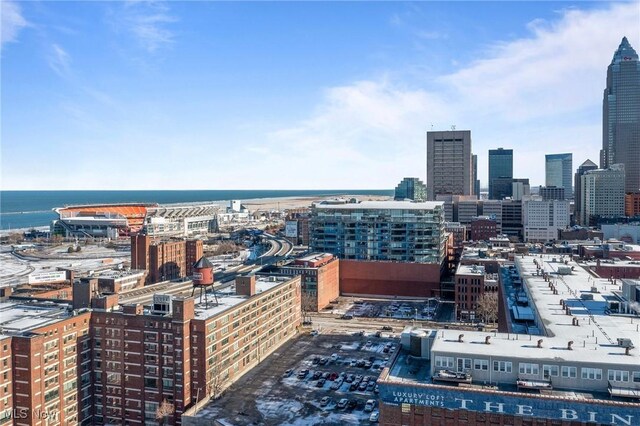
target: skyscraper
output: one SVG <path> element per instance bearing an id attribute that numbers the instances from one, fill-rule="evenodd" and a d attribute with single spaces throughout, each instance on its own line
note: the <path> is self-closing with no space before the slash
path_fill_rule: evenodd
<path id="1" fill-rule="evenodd" d="M 625 215 L 625 199 L 624 195 L 625 177 L 625 169 L 623 164 L 612 164 L 609 168 L 605 169 L 591 170 L 584 173 L 581 177 L 581 215 L 579 219 L 581 224 L 587 226 L 596 226 L 600 218 L 619 218 Z"/>
<path id="2" fill-rule="evenodd" d="M 502 193 L 505 191 L 496 191 L 495 179 L 504 178 L 513 179 L 513 150 L 500 148 L 495 149 L 489 150 L 489 199 L 501 199 L 506 196 L 510 196 L 511 183 L 509 180 L 508 185 L 502 185 L 501 187 L 508 188 L 507 193 Z"/>
<path id="3" fill-rule="evenodd" d="M 565 153 L 563 154 L 547 154 L 545 157 L 545 171 L 546 177 L 545 184 L 548 188 L 550 186 L 561 187 L 565 189 L 565 195 L 566 199 L 570 199 L 573 195 L 572 190 L 572 153 Z"/>
<path id="4" fill-rule="evenodd" d="M 437 194 L 473 195 L 474 191 L 472 155 L 471 148 L 471 136 L 469 130 L 453 131 L 427 131 L 427 187 L 429 200 L 435 200 Z"/>
<path id="5" fill-rule="evenodd" d="M 394 200 L 403 200 L 407 199 L 419 202 L 423 202 L 426 201 L 426 187 L 424 183 L 417 178 L 411 178 L 405 177 L 397 186 L 395 189 Z"/>
<path id="6" fill-rule="evenodd" d="M 630 45 L 626 37 L 623 38 L 613 57 L 612 61 L 607 70 L 607 80 L 603 100 L 603 147 L 600 154 L 600 165 L 603 170 L 614 164 L 619 163 L 625 165 L 625 193 L 640 193 L 640 65 L 638 54 Z"/>
<path id="7" fill-rule="evenodd" d="M 579 222 L 581 215 L 581 201 L 582 193 L 581 178 L 587 171 L 594 170 L 598 169 L 598 166 L 590 160 L 588 159 L 580 165 L 577 170 L 574 176 L 574 200 L 575 198 L 574 206 L 574 221 Z"/>
<path id="8" fill-rule="evenodd" d="M 477 155 L 472 155 L 473 178 L 473 189 L 474 187 L 473 194 L 477 197 L 475 198 L 480 199 L 480 182 L 477 176 L 478 175 L 477 166 Z"/>

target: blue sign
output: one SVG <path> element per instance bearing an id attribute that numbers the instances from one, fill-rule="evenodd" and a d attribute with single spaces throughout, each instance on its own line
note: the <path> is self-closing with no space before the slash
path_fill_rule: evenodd
<path id="1" fill-rule="evenodd" d="M 381 402 L 390 405 L 398 405 L 405 404 L 456 410 L 464 409 L 470 411 L 557 420 L 565 420 L 610 425 L 640 426 L 640 404 L 634 403 L 617 402 L 606 403 L 593 400 L 582 402 L 565 398 L 532 395 L 519 397 L 507 392 L 495 393 L 485 390 L 476 390 L 435 385 L 412 386 L 379 382 L 379 397 Z"/>

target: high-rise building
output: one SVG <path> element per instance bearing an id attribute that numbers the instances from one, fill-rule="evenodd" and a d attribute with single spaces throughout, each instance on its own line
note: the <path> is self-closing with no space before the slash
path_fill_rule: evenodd
<path id="1" fill-rule="evenodd" d="M 552 186 L 540 186 L 538 191 L 538 195 L 540 195 L 543 200 L 562 200 L 566 199 L 565 192 L 566 194 L 565 188 Z"/>
<path id="2" fill-rule="evenodd" d="M 155 283 L 161 281 L 187 277 L 192 275 L 193 270 L 192 265 L 203 255 L 203 244 L 202 240 L 191 240 L 175 239 L 162 241 L 154 240 L 150 236 L 143 234 L 131 235 L 131 268 L 136 269 L 147 270 L 149 273 L 146 279 L 147 284 Z"/>
<path id="3" fill-rule="evenodd" d="M 557 233 L 558 229 L 566 229 L 570 224 L 570 212 L 568 200 L 544 200 L 539 196 L 530 196 L 523 199 L 522 204 L 524 239 L 525 242 L 534 242 L 543 243 L 557 239 Z"/>
<path id="4" fill-rule="evenodd" d="M 581 215 L 579 219 L 582 225 L 595 225 L 599 218 L 617 218 L 625 215 L 625 168 L 623 164 L 613 164 L 607 169 L 602 169 L 587 171 L 581 178 Z"/>
<path id="5" fill-rule="evenodd" d="M 629 43 L 625 36 L 614 54 L 612 61 L 607 70 L 607 81 L 603 99 L 603 147 L 600 154 L 600 165 L 603 170 L 614 164 L 625 164 L 625 193 L 640 193 L 640 64 L 638 55 Z"/>
<path id="6" fill-rule="evenodd" d="M 406 199 L 414 201 L 422 202 L 426 201 L 427 192 L 425 184 L 421 180 L 417 178 L 410 178 L 406 177 L 399 183 L 395 189 L 395 193 L 394 198 L 396 200 L 406 200 Z"/>
<path id="7" fill-rule="evenodd" d="M 572 198 L 572 153 L 564 153 L 562 154 L 547 154 L 545 157 L 545 168 L 546 176 L 545 183 L 547 187 L 551 186 L 560 187 L 565 189 L 565 198 L 568 199 Z"/>
<path id="8" fill-rule="evenodd" d="M 574 219 L 577 223 L 580 217 L 581 201 L 581 196 L 582 192 L 581 185 L 581 178 L 587 171 L 594 170 L 598 169 L 598 166 L 590 160 L 588 159 L 580 165 L 577 170 L 574 176 Z"/>
<path id="9" fill-rule="evenodd" d="M 437 195 L 441 194 L 464 195 L 473 195 L 474 191 L 472 154 L 471 147 L 471 134 L 469 130 L 453 131 L 427 131 L 427 187 L 429 200 L 435 200 Z"/>
<path id="10" fill-rule="evenodd" d="M 475 195 L 477 199 L 480 199 L 480 182 L 478 178 L 477 161 L 477 155 L 472 155 L 473 179 L 473 189 L 474 187 L 473 195 Z"/>
<path id="11" fill-rule="evenodd" d="M 501 193 L 497 193 L 495 185 L 495 179 L 500 178 L 504 178 L 513 179 L 513 149 L 507 149 L 499 148 L 495 149 L 489 150 L 489 199 L 501 199 L 508 195 Z M 510 191 L 510 181 L 508 186 Z"/>

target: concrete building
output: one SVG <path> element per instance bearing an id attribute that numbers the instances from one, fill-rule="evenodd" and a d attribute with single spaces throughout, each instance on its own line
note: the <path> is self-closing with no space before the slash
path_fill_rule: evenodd
<path id="1" fill-rule="evenodd" d="M 564 229 L 568 227 L 570 223 L 570 206 L 568 200 L 544 200 L 538 196 L 531 196 L 522 200 L 522 204 L 524 241 L 542 243 L 554 240 L 557 238 L 558 229 Z"/>
<path id="2" fill-rule="evenodd" d="M 566 199 L 565 192 L 565 188 L 561 188 L 553 186 L 540 186 L 538 191 L 538 195 L 544 200 L 562 200 Z"/>
<path id="3" fill-rule="evenodd" d="M 580 224 L 587 226 L 597 225 L 600 219 L 609 218 L 622 218 L 625 214 L 625 200 L 624 196 L 625 174 L 625 169 L 623 164 L 615 164 L 604 170 L 591 170 L 584 173 L 581 177 L 581 205 L 580 209 L 581 215 L 579 219 Z"/>
<path id="4" fill-rule="evenodd" d="M 181 424 L 180 418 L 185 409 L 204 404 L 292 337 L 300 323 L 300 278 L 259 279 L 244 276 L 238 279 L 235 286 L 217 293 L 217 303 L 197 303 L 193 298 L 180 295 L 151 293 L 145 305 L 127 302 L 140 299 L 140 294 L 120 297 L 115 294 L 98 294 L 96 280 L 87 280 L 74 287 L 73 311 L 65 304 L 8 301 L 0 303 L 0 372 L 3 378 L 0 388 L 1 418 L 8 424 L 41 426 L 55 424 L 73 425 L 158 424 L 157 410 L 163 404 L 169 404 L 174 410 L 166 416 L 167 424 Z"/>
<path id="5" fill-rule="evenodd" d="M 597 170 L 598 166 L 590 160 L 588 159 L 580 165 L 576 172 L 574 176 L 574 221 L 579 222 L 579 218 L 581 217 L 582 193 L 582 181 L 581 177 L 588 171 Z"/>
<path id="6" fill-rule="evenodd" d="M 515 256 L 515 264 L 501 273 L 500 289 L 519 297 L 505 297 L 502 309 L 505 332 L 491 333 L 473 331 L 435 330 L 411 326 L 406 328 L 401 337 L 402 349 L 378 380 L 380 404 L 380 424 L 389 425 L 537 425 L 636 425 L 640 419 L 638 396 L 640 389 L 640 354 L 637 348 L 639 317 L 632 307 L 638 296 L 638 289 L 631 280 L 623 289 L 606 279 L 594 278 L 577 264 L 566 258 L 558 262 L 558 256 Z M 528 303 L 528 309 L 515 309 L 517 300 Z M 525 325 L 522 321 L 523 316 L 530 318 Z"/>
<path id="7" fill-rule="evenodd" d="M 395 187 L 394 200 L 410 200 L 418 202 L 423 202 L 427 200 L 427 191 L 426 186 L 420 179 L 416 178 L 405 178 Z"/>
<path id="8" fill-rule="evenodd" d="M 624 193 L 640 193 L 640 65 L 638 55 L 624 36 L 618 48 L 614 53 L 612 61 L 607 69 L 607 77 L 603 100 L 603 147 L 601 151 L 600 165 L 603 170 L 614 164 L 624 164 L 626 171 Z"/>
<path id="9" fill-rule="evenodd" d="M 203 244 L 202 240 L 190 240 L 176 239 L 160 241 L 143 234 L 131 235 L 131 265 L 132 269 L 148 270 L 148 274 L 146 280 L 147 284 L 187 277 L 192 275 L 193 271 L 192 266 L 203 255 Z"/>
<path id="10" fill-rule="evenodd" d="M 565 199 L 571 199 L 573 195 L 572 184 L 572 175 L 573 171 L 572 164 L 572 153 L 565 153 L 563 154 L 549 154 L 545 155 L 545 184 L 548 188 L 552 186 L 565 189 Z"/>
<path id="11" fill-rule="evenodd" d="M 436 200 L 436 196 L 441 194 L 460 195 L 474 195 L 473 166 L 471 144 L 471 132 L 467 130 L 461 131 L 454 130 L 450 131 L 427 131 L 427 187 L 429 200 Z"/>
<path id="12" fill-rule="evenodd" d="M 629 224 L 603 224 L 601 228 L 603 235 L 603 240 L 609 240 L 613 239 L 624 242 L 634 244 L 640 244 L 640 224 L 636 223 Z"/>
<path id="13" fill-rule="evenodd" d="M 519 178 L 515 179 L 512 179 L 512 192 L 511 198 L 516 201 L 521 201 L 524 196 L 530 195 L 530 186 L 528 178 Z"/>
<path id="14" fill-rule="evenodd" d="M 511 196 L 511 180 L 513 177 L 513 149 L 507 149 L 499 148 L 497 149 L 489 149 L 488 156 L 489 162 L 488 167 L 489 173 L 488 177 L 489 189 L 489 199 L 498 200 Z M 497 187 L 495 180 L 501 177 L 501 183 Z"/>

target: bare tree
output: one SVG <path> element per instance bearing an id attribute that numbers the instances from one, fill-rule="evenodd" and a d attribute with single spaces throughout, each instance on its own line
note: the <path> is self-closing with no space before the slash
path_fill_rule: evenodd
<path id="1" fill-rule="evenodd" d="M 311 294 L 307 291 L 302 291 L 301 298 L 301 307 L 302 317 L 303 323 L 311 322 L 311 313 L 317 311 L 317 307 L 316 298 L 313 294 Z"/>
<path id="2" fill-rule="evenodd" d="M 206 392 L 208 396 L 212 399 L 217 399 L 221 394 L 225 387 L 226 380 L 228 376 L 226 378 L 223 374 L 221 363 L 218 356 L 213 356 L 215 357 L 213 365 L 208 369 L 207 375 Z"/>
<path id="3" fill-rule="evenodd" d="M 168 418 L 171 415 L 175 412 L 175 406 L 166 399 L 165 398 L 158 407 L 156 411 L 156 418 L 162 426 L 163 425 L 167 424 Z"/>
<path id="4" fill-rule="evenodd" d="M 478 316 L 482 318 L 484 322 L 493 324 L 497 320 L 498 314 L 498 292 L 486 292 L 478 299 L 477 304 L 476 312 Z"/>

